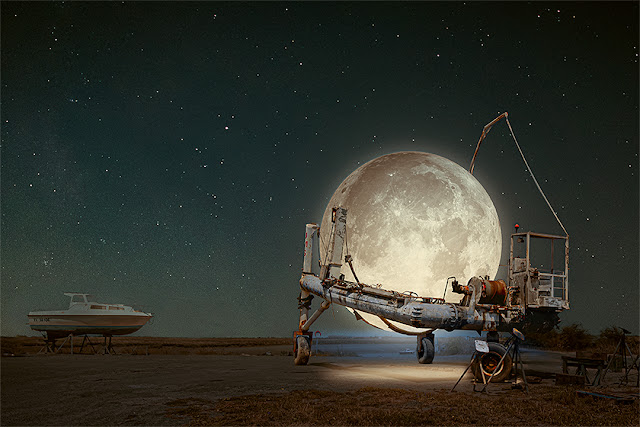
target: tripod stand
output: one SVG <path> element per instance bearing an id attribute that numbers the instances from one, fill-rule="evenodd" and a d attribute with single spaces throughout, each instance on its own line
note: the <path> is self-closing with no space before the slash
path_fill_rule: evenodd
<path id="1" fill-rule="evenodd" d="M 458 380 L 450 391 L 453 392 L 456 387 L 464 376 L 474 363 L 480 363 L 479 359 L 482 353 L 488 353 L 489 349 L 486 341 L 476 340 L 475 343 L 475 350 L 473 354 L 469 363 Z M 473 384 L 473 391 L 479 391 L 476 388 L 477 379 L 474 375 Z M 480 370 L 483 382 L 486 386 L 486 376 L 484 372 Z"/>
<path id="2" fill-rule="evenodd" d="M 528 393 L 528 385 L 519 347 L 520 342 L 524 341 L 524 335 L 520 331 L 513 327 L 512 332 L 512 337 L 507 342 L 507 350 L 498 364 L 499 367 L 513 347 L 513 358 L 515 370 L 515 377 L 514 384 L 516 384 L 518 379 L 518 370 L 521 369 L 522 378 L 525 385 L 525 392 Z M 485 391 L 489 383 L 493 377 L 496 371 L 494 371 L 482 390 Z"/>
<path id="3" fill-rule="evenodd" d="M 632 333 L 624 328 L 619 328 L 622 333 L 619 341 L 613 354 L 611 359 L 607 365 L 602 377 L 603 380 L 611 365 L 619 354 L 622 361 L 622 367 L 624 372 L 624 376 L 620 381 L 619 385 L 626 385 L 629 381 L 629 374 L 634 368 L 638 373 L 636 383 L 636 387 L 640 386 L 640 370 L 639 363 L 640 355 L 634 356 L 626 340 L 626 335 Z M 627 366 L 627 352 L 631 360 L 631 364 Z"/>
<path id="4" fill-rule="evenodd" d="M 486 391 L 488 384 L 493 378 L 499 367 L 503 364 L 504 360 L 513 348 L 513 358 L 515 369 L 515 379 L 514 384 L 516 384 L 518 379 L 518 371 L 520 368 L 521 375 L 525 386 L 525 390 L 528 394 L 528 385 L 519 347 L 520 342 L 524 341 L 524 336 L 520 331 L 513 327 L 512 332 L 512 336 L 506 342 L 507 349 L 489 378 L 485 379 L 485 374 L 480 370 L 483 379 L 484 387 L 479 391 L 483 392 Z M 484 349 L 478 347 L 478 341 L 476 341 L 476 349 L 469 364 L 454 386 L 451 391 L 453 391 L 462 378 L 473 364 L 474 363 L 479 363 L 478 357 L 479 358 L 481 352 L 489 352 L 488 348 Z M 475 390 L 475 381 L 474 383 L 474 392 Z"/>

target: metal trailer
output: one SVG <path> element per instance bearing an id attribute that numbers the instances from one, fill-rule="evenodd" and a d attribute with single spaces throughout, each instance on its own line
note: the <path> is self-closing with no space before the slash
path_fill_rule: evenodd
<path id="1" fill-rule="evenodd" d="M 510 331 L 513 327 L 534 324 L 546 329 L 554 328 L 559 321 L 557 313 L 569 308 L 568 281 L 568 235 L 564 236 L 518 231 L 511 235 L 510 255 L 508 265 L 508 284 L 501 280 L 491 280 L 487 277 L 472 277 L 465 286 L 453 278 L 451 290 L 463 296 L 459 303 L 448 303 L 442 298 L 430 298 L 374 287 L 358 282 L 345 281 L 340 272 L 343 260 L 352 267 L 350 254 L 343 255 L 347 210 L 337 206 L 333 209 L 331 238 L 327 250 L 327 263 L 320 266 L 319 275 L 312 272 L 313 266 L 320 264 L 318 246 L 320 227 L 316 224 L 306 224 L 304 259 L 298 300 L 300 313 L 298 330 L 294 332 L 294 359 L 296 365 L 307 365 L 311 353 L 312 333 L 308 329 L 332 303 L 375 315 L 393 329 L 389 320 L 425 329 L 424 333 L 417 334 L 417 355 L 419 363 L 433 363 L 434 353 L 434 329 L 487 331 L 490 352 L 482 355 L 474 367 L 474 374 L 480 378 L 483 372 L 487 377 L 496 371 L 492 381 L 504 381 L 510 374 L 512 361 L 510 355 L 498 366 L 507 349 L 499 343 L 498 331 Z M 539 261 L 540 242 L 550 245 L 550 253 L 543 258 L 548 262 L 535 264 L 531 261 Z M 559 241 L 564 252 L 564 263 L 557 268 L 554 264 L 554 256 L 560 258 L 562 253 L 554 247 Z M 313 296 L 323 298 L 320 307 L 309 317 Z"/>

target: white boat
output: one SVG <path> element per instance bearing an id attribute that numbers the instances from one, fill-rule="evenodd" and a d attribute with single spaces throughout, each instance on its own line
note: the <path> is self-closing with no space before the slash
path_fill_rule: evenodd
<path id="1" fill-rule="evenodd" d="M 130 334 L 137 331 L 149 321 L 153 316 L 149 313 L 142 312 L 121 304 L 107 304 L 95 302 L 95 298 L 91 294 L 75 293 L 63 293 L 71 298 L 68 310 L 50 311 L 35 311 L 28 314 L 30 329 L 47 333 L 48 337 L 53 339 L 70 335 L 80 335 L 95 334 L 107 336 Z"/>

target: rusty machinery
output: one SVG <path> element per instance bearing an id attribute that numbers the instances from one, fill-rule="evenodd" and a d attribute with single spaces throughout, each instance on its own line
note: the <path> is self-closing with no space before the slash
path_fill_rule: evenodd
<path id="1" fill-rule="evenodd" d="M 568 281 L 569 236 L 554 235 L 530 232 L 516 232 L 511 235 L 507 284 L 502 280 L 491 280 L 487 277 L 472 277 L 465 286 L 452 278 L 451 290 L 462 295 L 459 303 L 447 303 L 444 298 L 419 297 L 414 293 L 401 293 L 360 283 L 355 274 L 356 282 L 346 281 L 340 271 L 343 261 L 353 269 L 350 255 L 343 256 L 347 210 L 341 207 L 334 207 L 332 218 L 332 230 L 324 264 L 320 265 L 320 272 L 314 273 L 314 265 L 319 265 L 319 225 L 307 223 L 305 237 L 304 257 L 298 304 L 300 313 L 298 330 L 294 332 L 294 364 L 307 365 L 310 356 L 312 336 L 308 329 L 322 313 L 333 303 L 377 316 L 394 331 L 392 321 L 418 328 L 424 328 L 425 332 L 417 334 L 417 355 L 419 363 L 431 364 L 435 354 L 434 329 L 487 331 L 487 339 L 490 351 L 485 353 L 474 368 L 475 375 L 492 374 L 495 382 L 509 378 L 512 362 L 509 353 L 499 365 L 507 349 L 499 343 L 499 331 L 511 331 L 514 326 L 519 327 L 534 324 L 544 329 L 554 328 L 559 321 L 557 313 L 569 308 Z M 472 172 L 479 146 L 493 124 L 504 117 L 513 135 L 506 112 L 484 127 L 470 166 Z M 534 181 L 562 228 L 566 231 L 535 179 L 514 136 L 514 140 Z M 322 305 L 309 317 L 313 296 L 322 297 Z"/>

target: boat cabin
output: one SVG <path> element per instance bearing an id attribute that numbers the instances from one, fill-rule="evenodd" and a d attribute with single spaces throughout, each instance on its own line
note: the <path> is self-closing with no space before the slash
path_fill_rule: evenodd
<path id="1" fill-rule="evenodd" d="M 69 307 L 70 309 L 74 306 L 83 305 L 81 306 L 86 306 L 90 309 L 105 310 L 125 310 L 125 306 L 121 304 L 105 304 L 97 303 L 94 296 L 90 294 L 78 293 L 64 293 L 64 295 L 69 296 L 71 299 Z"/>

